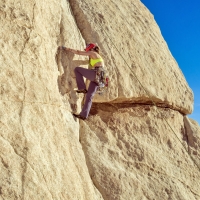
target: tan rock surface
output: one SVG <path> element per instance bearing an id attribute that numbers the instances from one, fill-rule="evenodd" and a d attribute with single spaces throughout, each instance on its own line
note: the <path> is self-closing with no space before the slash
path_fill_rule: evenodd
<path id="1" fill-rule="evenodd" d="M 95 104 L 92 113 L 95 114 L 87 123 L 81 123 L 81 141 L 87 160 L 87 164 L 94 183 L 103 196 L 104 200 L 133 199 L 171 199 L 190 200 L 200 199 L 200 170 L 194 162 L 199 163 L 200 157 L 192 154 L 187 150 L 195 146 L 195 150 L 199 151 L 200 132 L 199 131 L 194 134 L 188 132 L 188 128 L 185 128 L 182 115 L 176 111 L 168 109 L 164 109 L 147 106 L 135 105 L 137 106 L 125 105 L 99 105 Z M 186 137 L 190 142 L 187 143 Z"/>
<path id="2" fill-rule="evenodd" d="M 100 0 L 68 1 L 63 0 L 55 1 L 1 0 L 0 5 L 1 28 L 0 48 L 0 178 L 0 199 L 13 200 L 29 199 L 38 200 L 62 200 L 137 199 L 181 199 L 199 199 L 199 171 L 183 147 L 187 149 L 194 160 L 199 164 L 200 127 L 196 123 L 178 112 L 191 113 L 193 100 L 192 93 L 176 63 L 169 51 L 152 16 L 144 6 L 138 0 L 121 2 Z M 78 65 L 87 67 L 87 58 L 80 56 L 76 56 L 68 52 L 57 51 L 57 46 L 62 45 L 77 49 L 83 49 L 86 42 L 97 42 L 102 50 L 111 80 L 110 88 L 104 97 L 96 96 L 95 102 L 105 102 L 101 104 L 94 104 L 90 119 L 82 123 L 72 117 L 71 112 L 81 110 L 82 95 L 77 96 L 74 90 L 76 86 L 73 70 Z M 176 110 L 161 107 L 157 110 L 153 107 L 142 104 L 147 103 L 152 104 L 147 94 L 150 93 L 151 98 L 160 105 L 172 108 Z M 164 121 L 163 115 L 176 132 L 179 140 L 174 135 L 172 131 Z M 144 87 L 148 92 L 146 93 L 128 66 L 131 66 Z M 118 53 L 117 48 L 122 53 L 128 65 Z M 141 105 L 133 105 L 134 101 Z M 107 101 L 114 103 L 107 105 Z"/>
<path id="3" fill-rule="evenodd" d="M 189 117 L 184 117 L 185 134 L 185 138 L 188 144 L 188 151 L 192 157 L 195 163 L 199 166 L 200 166 L 200 150 L 199 152 L 200 146 L 200 127 L 198 123 L 194 120 L 190 119 L 187 118 Z"/>
<path id="4" fill-rule="evenodd" d="M 57 51 L 58 42 L 64 36 L 60 33 L 63 17 L 68 17 L 69 22 L 63 31 L 68 30 L 68 41 L 73 39 L 70 34 L 72 29 L 78 38 L 80 37 L 70 11 L 69 6 L 66 1 L 29 1 L 25 0 L 10 1 L 1 1 L 0 6 L 1 25 L 0 54 L 0 78 L 1 82 L 0 117 L 0 199 L 9 200 L 32 199 L 36 200 L 67 199 L 69 200 L 102 199 L 100 194 L 95 188 L 90 178 L 81 146 L 79 142 L 79 123 L 75 121 L 70 112 L 73 106 L 60 95 L 59 90 L 62 91 L 62 87 L 59 82 L 60 78 L 58 71 L 58 66 L 55 59 Z M 71 95 L 75 101 L 78 97 Z M 66 95 L 66 99 L 71 98 Z"/>

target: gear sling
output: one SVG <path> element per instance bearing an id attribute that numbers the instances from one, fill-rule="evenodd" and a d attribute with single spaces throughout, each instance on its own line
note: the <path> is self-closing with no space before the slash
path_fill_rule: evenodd
<path id="1" fill-rule="evenodd" d="M 108 79 L 109 81 L 108 77 L 105 76 L 105 71 L 102 66 L 98 66 L 100 67 L 95 67 L 95 70 L 94 68 L 96 75 L 95 74 L 95 78 L 94 82 L 98 85 L 97 93 L 99 94 L 102 94 L 106 86 L 107 88 L 108 86 Z"/>

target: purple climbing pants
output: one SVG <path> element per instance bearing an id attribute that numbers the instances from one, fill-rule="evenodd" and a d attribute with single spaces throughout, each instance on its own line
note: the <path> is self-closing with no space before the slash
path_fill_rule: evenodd
<path id="1" fill-rule="evenodd" d="M 93 82 L 95 78 L 96 74 L 96 72 L 95 71 L 91 69 L 87 69 L 80 67 L 76 67 L 74 70 L 76 77 L 77 86 L 79 90 L 86 89 L 86 85 L 85 85 L 83 77 L 84 77 L 91 81 L 90 82 L 88 89 L 88 92 L 86 93 L 86 97 L 84 105 L 81 112 L 80 111 L 80 115 L 87 118 L 89 114 L 92 104 L 92 99 L 94 96 L 98 87 L 98 85 L 94 82 Z"/>

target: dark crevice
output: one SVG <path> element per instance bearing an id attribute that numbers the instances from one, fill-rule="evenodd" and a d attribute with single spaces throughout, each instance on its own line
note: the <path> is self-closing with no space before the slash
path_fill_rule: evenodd
<path id="1" fill-rule="evenodd" d="M 74 9 L 75 11 L 74 6 L 74 0 L 70 1 L 72 0 L 69 0 L 69 8 L 72 15 L 73 16 L 76 23 L 78 34 L 79 32 L 80 36 L 79 34 L 80 38 L 84 38 L 82 34 L 82 33 L 79 22 L 76 17 L 78 15 L 75 15 L 75 13 Z"/>
<path id="2" fill-rule="evenodd" d="M 26 84 L 25 69 L 22 57 L 26 48 L 27 45 L 31 37 L 32 30 L 33 30 L 35 15 L 35 11 L 36 3 L 34 3 L 33 8 L 33 12 L 32 10 L 33 15 L 31 23 L 31 26 L 29 31 L 28 36 L 24 43 L 22 50 L 19 55 L 19 59 L 22 66 L 22 74 L 24 82 L 24 86 L 23 97 L 22 106 L 19 115 L 20 115 L 20 119 L 21 131 L 25 139 L 25 143 L 23 148 L 22 155 L 21 155 L 13 148 L 16 154 L 22 158 L 23 160 L 23 173 L 21 178 L 22 184 L 22 199 L 25 199 L 25 195 L 26 179 L 26 175 L 28 164 L 27 156 L 28 152 L 27 143 L 27 139 L 25 133 L 25 129 L 23 125 L 23 120 L 24 104 L 26 97 L 26 91 L 27 87 Z"/>
<path id="3" fill-rule="evenodd" d="M 149 109 L 150 111 L 150 107 L 154 107 L 156 105 L 150 102 L 143 103 L 139 102 L 135 103 L 112 103 L 106 102 L 108 103 L 93 103 L 90 114 L 93 115 L 97 114 L 99 110 L 107 112 L 115 112 L 120 109 L 125 108 L 130 108 L 139 107 L 137 106 L 143 107 L 148 110 Z M 179 114 L 185 115 L 179 111 L 175 109 L 173 109 L 173 107 L 163 103 L 158 103 L 157 102 L 156 107 L 160 108 L 173 110 L 179 112 L 181 113 Z"/>
<path id="4" fill-rule="evenodd" d="M 85 40 L 86 44 L 92 42 L 96 43 L 97 41 L 97 37 L 98 37 L 96 33 L 89 22 L 88 16 L 84 13 L 83 8 L 82 10 L 79 4 L 81 4 L 76 2 L 78 1 L 70 0 L 69 0 L 70 8 L 71 11 L 76 23 L 77 27 L 80 32 L 79 32 L 82 38 Z M 84 6 L 87 6 L 89 10 L 90 6 L 86 3 L 88 2 L 84 2 Z"/>

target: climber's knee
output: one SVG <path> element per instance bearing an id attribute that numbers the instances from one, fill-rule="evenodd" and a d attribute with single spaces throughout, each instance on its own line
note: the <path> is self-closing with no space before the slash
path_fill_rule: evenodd
<path id="1" fill-rule="evenodd" d="M 74 72 L 76 72 L 74 73 L 79 72 L 79 69 L 82 67 L 75 67 Z"/>

